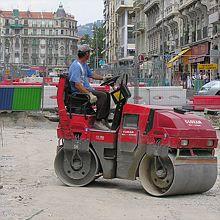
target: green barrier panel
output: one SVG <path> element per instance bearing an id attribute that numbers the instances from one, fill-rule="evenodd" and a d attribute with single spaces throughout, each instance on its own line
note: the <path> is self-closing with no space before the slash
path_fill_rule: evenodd
<path id="1" fill-rule="evenodd" d="M 199 91 L 204 84 L 204 80 L 202 80 L 196 79 L 198 80 L 194 80 L 194 89 L 197 93 Z"/>
<path id="2" fill-rule="evenodd" d="M 24 88 L 15 88 L 14 91 L 13 102 L 12 106 L 12 110 L 22 110 L 20 111 L 27 110 L 40 110 L 41 106 L 41 100 L 42 88 L 28 88 L 22 87 Z"/>

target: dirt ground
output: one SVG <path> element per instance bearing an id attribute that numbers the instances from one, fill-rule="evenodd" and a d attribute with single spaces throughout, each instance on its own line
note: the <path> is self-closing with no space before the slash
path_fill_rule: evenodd
<path id="1" fill-rule="evenodd" d="M 37 117 L 32 117 L 16 115 L 10 116 L 1 114 L 0 119 L 0 170 L 1 174 L 0 205 L 0 220 L 27 220 L 31 219 L 38 220 L 72 220 L 89 219 L 93 220 L 106 219 L 132 219 L 181 220 L 200 219 L 217 220 L 220 216 L 220 181 L 219 174 L 216 184 L 210 191 L 203 194 L 182 196 L 176 196 L 165 198 L 154 198 L 145 193 L 138 181 L 112 180 L 105 180 L 101 178 L 91 185 L 87 187 L 66 187 L 58 180 L 54 172 L 53 163 L 55 157 L 57 141 L 56 134 L 56 122 L 49 122 L 45 119 Z M 218 156 L 220 160 L 219 150 Z M 220 172 L 220 165 L 218 169 Z"/>

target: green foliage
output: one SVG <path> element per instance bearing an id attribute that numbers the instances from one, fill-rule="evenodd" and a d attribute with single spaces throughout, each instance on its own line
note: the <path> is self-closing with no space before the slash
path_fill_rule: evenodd
<path id="1" fill-rule="evenodd" d="M 81 40 L 81 44 L 87 44 L 94 50 L 91 52 L 90 63 L 90 67 L 94 69 L 97 65 L 97 58 L 99 62 L 99 60 L 103 59 L 103 55 L 102 52 L 104 49 L 104 43 L 103 39 L 105 35 L 105 30 L 103 27 L 103 25 L 99 27 L 98 28 L 95 24 L 93 27 L 93 37 L 91 37 L 87 34 L 84 35 Z"/>

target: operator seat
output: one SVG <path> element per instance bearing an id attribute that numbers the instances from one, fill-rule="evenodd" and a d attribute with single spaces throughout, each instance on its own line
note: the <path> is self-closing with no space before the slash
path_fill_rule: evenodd
<path id="1" fill-rule="evenodd" d="M 96 113 L 92 107 L 92 105 L 89 100 L 89 96 L 86 94 L 81 93 L 75 94 L 72 93 L 71 88 L 70 82 L 68 79 L 68 77 L 66 77 L 65 85 L 64 98 L 64 102 L 68 112 L 71 113 L 88 115 L 92 115 Z"/>

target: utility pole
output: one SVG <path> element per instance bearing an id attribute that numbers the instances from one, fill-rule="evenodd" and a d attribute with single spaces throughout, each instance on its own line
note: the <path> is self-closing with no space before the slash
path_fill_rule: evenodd
<path id="1" fill-rule="evenodd" d="M 95 30 L 96 42 L 96 69 L 98 69 L 98 39 L 97 26 Z"/>
<path id="2" fill-rule="evenodd" d="M 164 1 L 166 0 L 162 0 L 162 10 L 161 8 L 162 12 L 161 10 L 162 14 L 161 12 L 162 16 L 162 76 L 165 81 L 166 75 L 165 60 L 165 49 L 164 42 L 165 44 L 164 39 L 165 41 L 164 36 L 164 28 L 165 30 L 164 25 L 164 8 L 165 6 Z"/>

